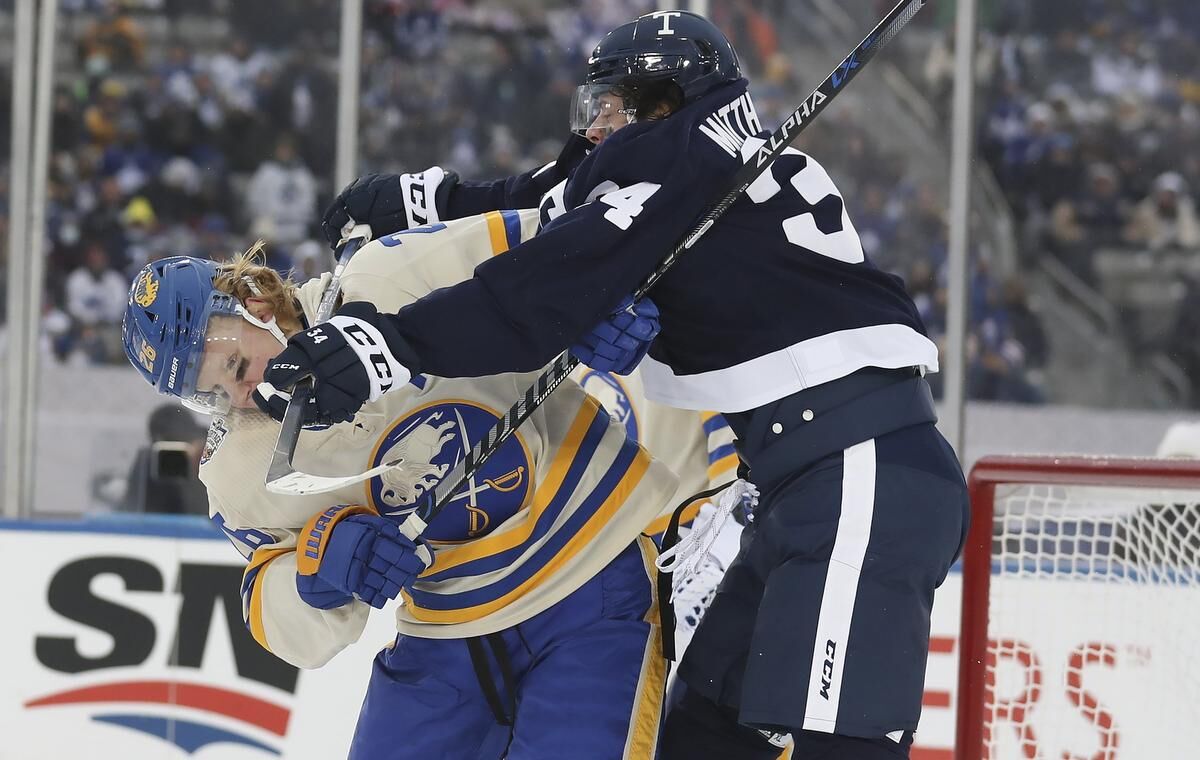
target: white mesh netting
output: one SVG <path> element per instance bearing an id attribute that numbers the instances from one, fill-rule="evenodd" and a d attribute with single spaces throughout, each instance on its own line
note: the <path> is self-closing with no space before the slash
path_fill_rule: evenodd
<path id="1" fill-rule="evenodd" d="M 984 716 L 985 757 L 1116 760 L 1121 758 L 1171 760 L 1200 757 L 1200 491 L 1157 488 L 1000 484 L 995 493 Z"/>

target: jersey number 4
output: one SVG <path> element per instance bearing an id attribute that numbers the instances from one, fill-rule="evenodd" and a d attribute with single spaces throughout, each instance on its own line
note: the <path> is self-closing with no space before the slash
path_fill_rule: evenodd
<path id="1" fill-rule="evenodd" d="M 597 200 L 611 208 L 605 212 L 604 218 L 622 230 L 627 230 L 632 224 L 635 218 L 643 211 L 645 203 L 659 190 L 661 184 L 641 182 L 622 188 L 610 180 L 606 180 L 595 187 L 587 197 L 585 203 Z M 563 198 L 566 184 L 565 180 L 552 189 L 543 197 L 540 208 L 543 225 L 562 215 L 567 209 Z"/>

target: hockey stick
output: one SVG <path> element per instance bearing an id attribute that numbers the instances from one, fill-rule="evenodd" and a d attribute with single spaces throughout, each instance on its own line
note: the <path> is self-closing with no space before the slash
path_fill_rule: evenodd
<path id="1" fill-rule="evenodd" d="M 902 0 L 800 105 L 766 141 L 756 154 L 737 171 L 727 192 L 701 216 L 694 228 L 680 240 L 633 295 L 636 301 L 661 279 L 682 252 L 693 246 L 745 191 L 792 142 L 874 55 L 893 38 L 925 4 L 927 0 Z M 519 400 L 473 447 L 448 475 L 424 494 L 421 502 L 405 520 L 401 530 L 411 537 L 419 535 L 430 521 L 447 505 L 451 497 L 533 413 L 579 364 L 578 359 L 563 351 Z M 340 478 L 321 478 L 312 475 L 307 482 L 296 476 L 291 481 L 268 483 L 269 490 L 278 493 L 317 493 L 368 479 L 389 467 L 386 463 L 365 472 Z"/>
<path id="2" fill-rule="evenodd" d="M 297 384 L 288 403 L 266 477 L 266 487 L 271 492 L 287 494 L 320 493 L 329 491 L 367 479 L 396 465 L 399 461 L 387 462 L 363 473 L 346 477 L 327 477 L 296 471 L 292 463 L 302 425 L 303 411 L 313 392 L 313 382 L 309 380 Z M 347 264 L 361 246 L 372 238 L 369 225 L 359 224 L 346 233 L 339 245 L 336 265 L 315 315 L 315 323 L 327 321 L 331 317 L 340 292 L 340 282 Z"/>
<path id="3" fill-rule="evenodd" d="M 699 220 L 695 227 L 679 241 L 634 294 L 635 301 L 642 298 L 670 268 L 681 253 L 692 247 L 748 188 L 847 84 L 914 16 L 925 4 L 927 0 L 901 0 L 845 58 L 817 89 L 813 91 L 736 173 L 729 189 Z M 452 496 L 550 395 L 580 362 L 564 350 L 552 363 L 518 401 L 449 473 L 426 493 L 416 508 L 401 525 L 401 531 L 411 538 L 417 537 L 449 502 Z"/>

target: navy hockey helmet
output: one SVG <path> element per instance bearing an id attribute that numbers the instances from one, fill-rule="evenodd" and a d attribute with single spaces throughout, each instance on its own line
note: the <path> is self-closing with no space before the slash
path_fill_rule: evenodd
<path id="1" fill-rule="evenodd" d="M 623 123 L 632 122 L 637 106 L 629 97 L 629 88 L 670 82 L 679 87 L 684 105 L 701 97 L 716 87 L 741 78 L 741 71 L 736 52 L 726 36 L 709 20 L 697 14 L 685 11 L 660 11 L 644 15 L 609 32 L 594 49 L 589 59 L 585 84 L 578 88 L 572 107 L 571 125 L 573 130 L 581 132 L 591 126 L 612 126 L 617 113 L 624 115 Z M 605 101 L 604 94 L 624 90 L 627 97 L 623 108 Z"/>
<path id="2" fill-rule="evenodd" d="M 679 86 L 683 93 L 685 103 L 698 99 L 719 85 L 740 79 L 741 71 L 736 52 L 726 36 L 709 20 L 697 14 L 685 11 L 659 11 L 644 15 L 611 31 L 598 44 L 589 58 L 586 83 L 615 85 L 630 77 L 643 80 L 669 80 Z"/>

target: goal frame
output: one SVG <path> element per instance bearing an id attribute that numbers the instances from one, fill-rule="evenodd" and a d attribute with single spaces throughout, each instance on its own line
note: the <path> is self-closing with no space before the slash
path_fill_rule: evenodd
<path id="1" fill-rule="evenodd" d="M 971 521 L 961 559 L 962 591 L 955 752 L 955 760 L 979 760 L 983 755 L 983 726 L 988 634 L 995 490 L 1001 484 L 1059 485 L 1200 489 L 1200 460 L 1074 456 L 987 456 L 977 461 L 970 471 L 968 486 L 971 505 Z"/>

